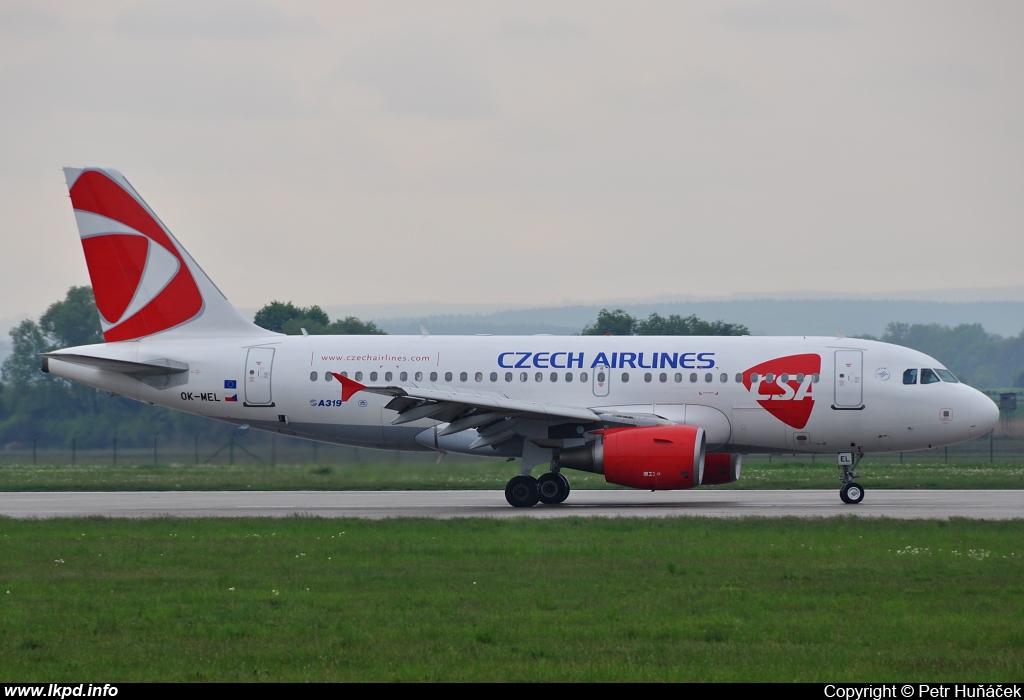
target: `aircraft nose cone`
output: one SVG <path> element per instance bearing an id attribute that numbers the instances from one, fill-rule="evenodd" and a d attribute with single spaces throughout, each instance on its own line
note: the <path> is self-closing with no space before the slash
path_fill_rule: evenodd
<path id="1" fill-rule="evenodd" d="M 979 437 L 993 429 L 999 417 L 999 410 L 996 404 L 989 398 L 978 391 L 971 398 L 969 407 L 971 424 L 970 433 L 972 438 Z"/>

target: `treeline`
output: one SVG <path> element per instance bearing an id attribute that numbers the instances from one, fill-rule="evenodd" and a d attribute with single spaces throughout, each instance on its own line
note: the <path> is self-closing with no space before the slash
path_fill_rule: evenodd
<path id="1" fill-rule="evenodd" d="M 235 428 L 226 424 L 145 404 L 73 384 L 40 371 L 40 354 L 61 348 L 103 342 L 98 315 L 90 287 L 72 287 L 62 301 L 54 302 L 38 320 L 25 320 L 10 331 L 13 352 L 3 363 L 0 378 L 0 446 L 15 444 L 58 447 L 107 448 L 115 436 L 122 447 L 150 446 L 157 435 L 163 445 L 189 446 L 196 437 L 205 442 L 225 442 Z M 983 388 L 1014 386 L 1024 387 L 1024 331 L 1012 339 L 986 333 L 980 324 L 965 324 L 953 327 L 930 324 L 890 323 L 880 340 L 913 348 L 935 357 L 967 383 Z M 620 310 L 601 309 L 596 320 L 582 329 L 582 335 L 748 335 L 749 331 L 744 325 L 674 315 L 663 317 L 656 313 L 640 319 Z M 384 334 L 375 324 L 351 316 L 332 321 L 319 306 L 298 307 L 290 302 L 273 301 L 256 312 L 255 323 L 271 330 L 288 334 Z"/>

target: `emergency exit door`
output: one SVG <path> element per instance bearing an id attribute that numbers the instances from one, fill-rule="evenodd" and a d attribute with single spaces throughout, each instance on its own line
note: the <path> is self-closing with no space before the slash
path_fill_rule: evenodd
<path id="1" fill-rule="evenodd" d="M 272 393 L 272 367 L 275 348 L 259 347 L 248 348 L 245 372 L 245 406 L 273 406 Z"/>

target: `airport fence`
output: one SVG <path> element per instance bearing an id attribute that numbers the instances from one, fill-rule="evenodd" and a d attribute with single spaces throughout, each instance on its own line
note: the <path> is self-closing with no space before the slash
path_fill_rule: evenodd
<path id="1" fill-rule="evenodd" d="M 250 430 L 236 430 L 225 440 L 214 442 L 195 436 L 190 440 L 176 435 L 153 434 L 151 443 L 142 448 L 137 441 L 130 447 L 119 445 L 117 435 L 110 436 L 103 447 L 76 448 L 76 438 L 73 434 L 59 447 L 40 443 L 10 443 L 0 450 L 0 464 L 99 465 L 224 465 L 247 464 L 255 466 L 373 463 L 433 463 L 437 457 L 433 452 L 420 453 L 382 450 L 334 445 Z M 865 464 L 919 464 L 926 465 L 981 463 L 1024 464 L 1024 417 L 1000 421 L 994 431 L 983 437 L 953 446 L 907 452 L 875 453 L 865 457 Z M 835 455 L 815 455 L 765 454 L 744 456 L 744 462 L 801 461 L 834 463 Z"/>

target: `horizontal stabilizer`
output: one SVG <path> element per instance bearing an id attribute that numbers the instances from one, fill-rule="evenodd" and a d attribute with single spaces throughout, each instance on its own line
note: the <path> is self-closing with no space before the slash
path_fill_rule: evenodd
<path id="1" fill-rule="evenodd" d="M 69 353 L 44 353 L 43 358 L 43 371 L 48 373 L 48 361 L 56 360 L 94 368 L 100 370 L 123 374 L 155 388 L 167 388 L 187 383 L 189 367 L 187 364 L 166 358 L 156 359 L 146 362 L 138 362 Z"/>

